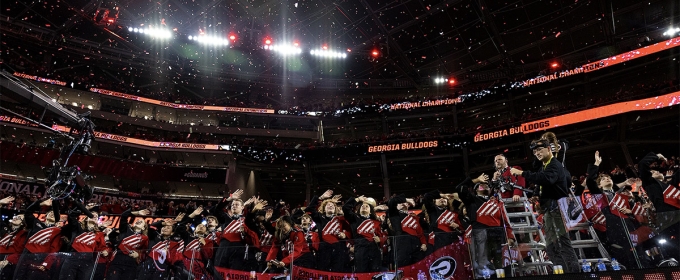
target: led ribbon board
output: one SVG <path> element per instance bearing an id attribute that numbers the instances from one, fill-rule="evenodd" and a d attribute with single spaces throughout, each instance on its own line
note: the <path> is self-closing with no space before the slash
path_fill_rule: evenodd
<path id="1" fill-rule="evenodd" d="M 525 123 L 519 126 L 487 133 L 479 133 L 474 136 L 474 142 L 481 142 L 515 134 L 526 134 L 578 123 L 635 111 L 650 110 L 674 106 L 680 104 L 680 91 L 668 94 L 635 101 L 627 101 L 594 108 L 548 118 Z"/>
<path id="2" fill-rule="evenodd" d="M 162 142 L 150 141 L 129 137 L 99 132 L 95 132 L 94 134 L 96 138 L 103 139 L 132 144 L 150 147 L 162 148 L 181 149 L 204 150 L 219 150 L 221 145 L 207 144 L 188 143 L 168 142 Z M 71 129 L 69 127 L 60 125 L 53 125 L 51 129 L 57 130 L 63 132 L 67 132 Z"/>
<path id="3" fill-rule="evenodd" d="M 276 112 L 272 109 L 250 108 L 234 107 L 212 106 L 198 105 L 184 104 L 180 104 L 156 100 L 148 98 L 117 92 L 103 89 L 95 88 L 88 89 L 92 92 L 99 93 L 105 95 L 121 98 L 142 102 L 156 105 L 180 109 L 214 111 L 236 112 L 249 113 L 269 114 L 273 114 Z"/>
<path id="4" fill-rule="evenodd" d="M 604 59 L 595 62 L 589 63 L 573 69 L 554 73 L 546 76 L 541 76 L 526 80 L 522 82 L 522 86 L 526 87 L 578 74 L 591 72 L 639 58 L 676 47 L 680 45 L 680 36 L 663 42 L 658 43 Z"/>

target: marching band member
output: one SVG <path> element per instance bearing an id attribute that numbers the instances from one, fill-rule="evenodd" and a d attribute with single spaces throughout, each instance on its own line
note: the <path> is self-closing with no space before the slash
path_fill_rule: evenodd
<path id="1" fill-rule="evenodd" d="M 107 280 L 127 280 L 136 278 L 138 264 L 145 250 L 148 248 L 149 240 L 147 236 L 148 226 L 143 219 L 135 219 L 135 217 L 149 215 L 150 211 L 146 210 L 132 211 L 132 209 L 128 209 L 121 214 L 121 218 L 119 224 L 119 230 L 118 240 L 114 256 L 109 266 L 106 277 Z M 132 218 L 133 224 L 129 225 L 129 218 Z"/>
<path id="2" fill-rule="evenodd" d="M 239 270 L 245 270 L 248 268 L 246 256 L 248 255 L 248 246 L 258 246 L 258 236 L 254 229 L 250 227 L 250 223 L 246 223 L 246 219 L 243 215 L 244 207 L 244 202 L 240 199 L 244 190 L 236 190 L 230 197 L 222 199 L 220 203 L 215 208 L 215 215 L 223 226 L 220 236 L 219 245 L 215 253 L 215 266 L 217 266 Z M 226 214 L 223 209 L 228 205 L 229 209 Z"/>
<path id="3" fill-rule="evenodd" d="M 498 228 L 504 228 L 503 230 L 509 246 L 514 246 L 515 238 L 509 223 L 503 202 L 491 195 L 491 191 L 487 183 L 489 177 L 485 174 L 473 179 L 468 178 L 454 188 L 465 205 L 470 219 L 471 227 L 470 236 L 472 247 L 472 251 L 474 252 L 473 261 L 474 272 L 477 277 L 482 277 L 484 269 L 488 269 L 491 274 L 495 269 L 488 256 L 488 242 L 489 229 Z M 465 189 L 471 183 L 475 183 L 474 191 L 469 191 Z"/>
<path id="4" fill-rule="evenodd" d="M 71 249 L 71 255 L 67 256 L 61 268 L 59 280 L 74 279 L 86 280 L 92 277 L 94 268 L 99 256 L 107 257 L 108 253 L 105 238 L 105 234 L 99 230 L 99 226 L 94 215 L 90 214 L 91 216 L 79 221 L 80 211 L 71 211 L 68 215 L 68 224 L 62 228 L 65 231 L 70 231 Z"/>
<path id="5" fill-rule="evenodd" d="M 305 212 L 309 213 L 316 225 L 321 242 L 320 242 L 317 254 L 317 268 L 321 270 L 340 272 L 346 271 L 349 265 L 349 251 L 344 240 L 351 238 L 347 222 L 344 217 L 338 215 L 339 210 L 336 204 L 341 197 L 337 195 L 332 198 L 333 192 L 328 189 L 321 197 L 313 197 Z M 318 201 L 322 201 L 320 206 Z"/>
<path id="6" fill-rule="evenodd" d="M 7 225 L 0 225 L 0 280 L 11 280 L 14 274 L 15 268 L 24 249 L 28 234 L 23 214 L 19 214 L 14 216 Z M 11 203 L 16 199 L 12 196 L 1 199 L 0 200 L 0 210 L 3 206 Z"/>
<path id="7" fill-rule="evenodd" d="M 295 224 L 290 216 L 281 216 L 276 223 L 276 231 L 274 235 L 274 243 L 267 257 L 268 266 L 275 266 L 279 268 L 289 267 L 291 263 L 295 266 L 307 268 L 315 268 L 314 262 L 315 263 L 314 257 L 310 250 L 303 233 L 295 228 Z M 277 256 L 279 252 L 282 252 L 282 258 L 277 261 Z"/>
<path id="8" fill-rule="evenodd" d="M 458 240 L 459 233 L 461 233 L 461 224 L 458 212 L 450 208 L 450 202 L 454 199 L 454 194 L 442 194 L 437 190 L 424 194 L 424 203 L 430 222 L 431 235 L 434 239 L 433 243 L 435 251 Z"/>
<path id="9" fill-rule="evenodd" d="M 386 241 L 386 236 L 382 235 L 381 223 L 377 218 L 375 214 L 376 202 L 373 198 L 367 198 L 361 195 L 360 197 L 348 199 L 343 206 L 343 211 L 345 214 L 345 218 L 349 223 L 352 229 L 352 236 L 357 237 L 354 241 L 355 269 L 356 273 L 380 271 L 382 247 Z M 354 211 L 357 203 L 361 203 L 358 210 L 358 213 Z"/>
<path id="10" fill-rule="evenodd" d="M 387 221 L 389 226 L 392 230 L 394 238 L 394 243 L 392 246 L 396 259 L 397 266 L 400 267 L 412 264 L 420 260 L 427 250 L 427 241 L 422 227 L 420 223 L 420 217 L 408 211 L 409 207 L 415 206 L 415 201 L 410 198 L 405 198 L 404 195 L 398 195 L 388 200 L 388 214 Z"/>
<path id="11" fill-rule="evenodd" d="M 25 211 L 24 218 L 29 232 L 24 251 L 15 272 L 15 279 L 31 279 L 50 278 L 50 274 L 57 270 L 52 268 L 58 260 L 54 254 L 60 251 L 62 244 L 62 234 L 61 229 L 58 223 L 60 215 L 58 204 L 54 202 L 50 199 L 42 201 L 38 200 L 29 206 Z M 52 210 L 46 214 L 44 223 L 36 219 L 34 215 L 35 211 L 40 206 L 47 206 L 52 207 Z"/>

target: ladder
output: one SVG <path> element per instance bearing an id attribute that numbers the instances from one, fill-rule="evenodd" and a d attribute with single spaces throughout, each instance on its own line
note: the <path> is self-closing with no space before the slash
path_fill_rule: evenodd
<path id="1" fill-rule="evenodd" d="M 598 236 L 590 221 L 586 218 L 584 213 L 581 213 L 580 219 L 582 222 L 578 223 L 571 227 L 569 227 L 565 224 L 572 246 L 575 251 L 578 258 L 579 265 L 581 265 L 584 260 L 592 265 L 601 260 L 606 263 L 611 263 L 611 257 L 600 241 Z M 584 248 L 596 248 L 599 254 L 598 258 L 587 257 Z M 568 221 L 568 217 L 563 214 L 567 212 L 563 208 L 563 203 L 558 203 L 561 211 L 564 222 Z M 581 207 L 583 210 L 580 199 L 572 197 Z M 582 231 L 585 231 L 587 239 L 582 236 Z M 569 197 L 560 199 L 569 199 Z"/>
<path id="2" fill-rule="evenodd" d="M 541 225 L 538 222 L 532 206 L 524 193 L 519 201 L 515 202 L 510 198 L 502 199 L 507 215 L 510 221 L 510 225 L 515 235 L 515 239 L 517 242 L 517 247 L 520 253 L 527 252 L 530 256 L 530 261 L 528 262 L 521 260 L 515 264 L 514 260 L 511 272 L 511 277 L 536 274 L 541 275 L 548 275 L 548 267 L 552 267 L 553 263 L 545 257 L 546 244 Z"/>

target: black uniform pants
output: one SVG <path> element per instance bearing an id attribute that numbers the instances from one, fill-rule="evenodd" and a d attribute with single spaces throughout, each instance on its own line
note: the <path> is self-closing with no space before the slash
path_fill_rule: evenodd
<path id="1" fill-rule="evenodd" d="M 324 271 L 345 272 L 349 270 L 349 251 L 347 247 L 345 242 L 341 241 L 332 244 L 322 241 L 319 245 L 319 249 L 317 253 L 317 269 Z"/>
<path id="2" fill-rule="evenodd" d="M 138 273 L 137 280 L 160 280 L 167 279 L 170 271 L 170 267 L 167 262 L 170 260 L 167 260 L 162 264 L 157 261 L 151 258 L 147 258 L 145 261 L 140 264 Z M 125 280 L 130 280 L 128 279 L 122 279 Z"/>
<path id="3" fill-rule="evenodd" d="M 355 259 L 355 272 L 359 273 L 368 272 L 373 272 L 380 271 L 381 259 L 381 252 L 380 243 L 370 242 L 366 240 L 357 240 L 357 243 L 355 243 L 354 251 Z"/>
<path id="4" fill-rule="evenodd" d="M 45 261 L 50 254 L 34 254 L 25 250 L 20 259 L 15 270 L 13 279 L 20 280 L 34 280 L 57 279 L 59 271 L 59 260 L 58 255 L 53 255 L 53 260 L 49 267 L 44 267 Z"/>
<path id="5" fill-rule="evenodd" d="M 435 251 L 446 246 L 451 244 L 455 241 L 458 241 L 456 233 L 451 232 L 435 231 L 434 238 L 434 246 L 433 250 Z"/>
<path id="6" fill-rule="evenodd" d="M 309 252 L 311 253 L 306 253 L 297 258 L 293 261 L 293 266 L 314 269 L 315 267 L 315 261 L 313 253 Z"/>
<path id="7" fill-rule="evenodd" d="M 59 276 L 59 280 L 70 280 L 74 279 L 81 280 L 87 280 L 91 279 L 94 268 L 95 258 L 92 253 L 79 253 L 75 252 L 70 254 L 72 255 L 66 257 L 62 266 Z"/>
<path id="8" fill-rule="evenodd" d="M 231 242 L 225 239 L 222 239 L 219 244 L 219 246 L 215 254 L 215 262 L 216 266 L 232 269 L 244 271 L 250 271 L 250 262 L 251 256 L 250 252 L 250 247 L 246 248 L 246 244 L 242 242 Z M 253 254 L 253 260 L 254 258 L 254 252 Z"/>
<path id="9" fill-rule="evenodd" d="M 121 252 L 117 252 L 108 269 L 106 276 L 106 280 L 128 280 L 137 279 L 138 267 L 136 260 L 129 256 Z"/>
<path id="10" fill-rule="evenodd" d="M 420 239 L 411 235 L 401 235 L 394 238 L 395 242 L 392 247 L 395 248 L 397 267 L 401 267 L 409 265 L 414 263 L 420 260 L 423 256 L 421 249 Z"/>

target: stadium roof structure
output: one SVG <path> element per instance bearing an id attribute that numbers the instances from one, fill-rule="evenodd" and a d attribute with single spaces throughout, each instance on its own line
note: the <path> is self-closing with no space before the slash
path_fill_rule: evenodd
<path id="1" fill-rule="evenodd" d="M 332 0 L 171 0 L 149 1 L 121 0 L 82 0 L 40 1 L 16 0 L 5 4 L 0 12 L 3 33 L 61 51 L 109 60 L 113 63 L 150 67 L 180 74 L 190 68 L 195 68 L 221 76 L 275 84 L 285 81 L 295 87 L 304 87 L 323 80 L 332 88 L 338 84 L 357 84 L 370 80 L 377 81 L 375 87 L 420 89 L 435 86 L 437 79 L 454 79 L 457 86 L 506 81 L 533 75 L 551 67 L 581 63 L 604 58 L 649 42 L 663 39 L 663 33 L 677 21 L 679 5 L 674 1 L 664 0 L 637 1 L 631 0 L 566 1 L 526 0 L 511 1 L 467 0 L 398 0 L 392 1 Z M 263 49 L 264 39 L 273 43 L 297 44 L 303 51 L 296 57 L 280 57 Z M 204 35 L 222 37 L 232 41 L 230 46 L 201 45 L 187 38 Z M 131 31 L 150 27 L 172 32 L 173 40 L 162 40 Z M 334 60 L 312 57 L 310 50 L 325 49 L 346 54 L 347 58 Z"/>

